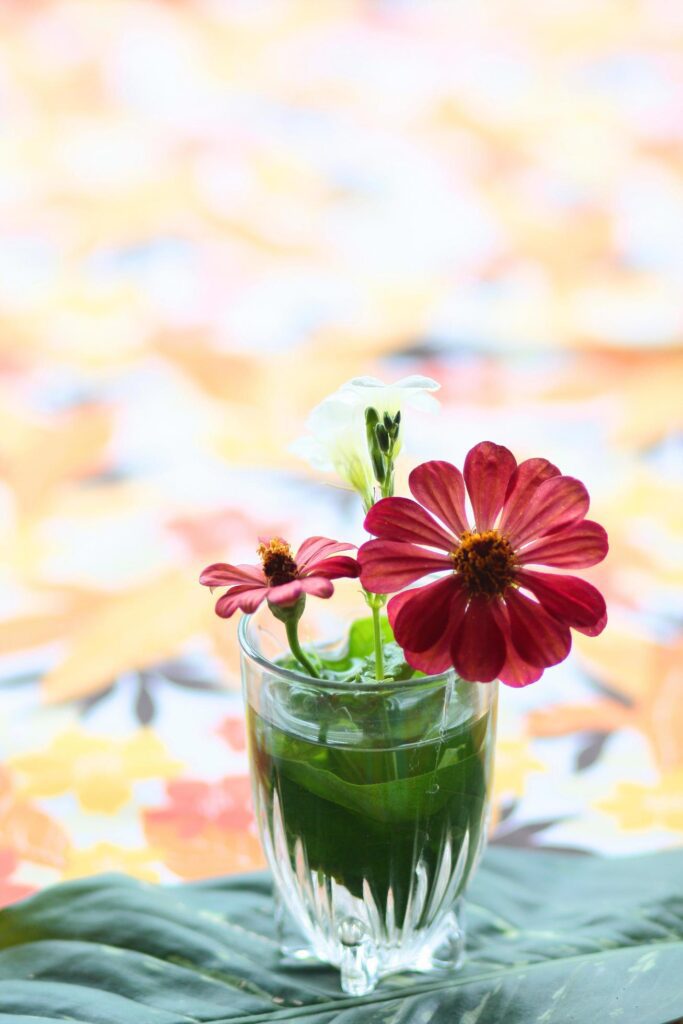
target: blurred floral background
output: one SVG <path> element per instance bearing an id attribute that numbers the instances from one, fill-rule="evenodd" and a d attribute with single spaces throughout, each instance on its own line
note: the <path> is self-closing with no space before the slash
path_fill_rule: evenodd
<path id="1" fill-rule="evenodd" d="M 494 842 L 621 854 L 683 843 L 683 147 L 683 6 L 675 0 L 527 0 L 476 5 L 368 0 L 7 0 L 0 7 L 0 545 L 0 902 L 7 903 L 55 880 L 114 869 L 161 881 L 251 869 L 263 863 L 251 814 L 234 624 L 217 620 L 197 574 L 212 559 L 252 559 L 257 533 L 281 532 L 296 540 L 315 532 L 361 540 L 361 517 L 355 497 L 317 476 L 288 451 L 312 405 L 351 376 L 368 373 L 388 380 L 420 372 L 441 380 L 441 414 L 417 421 L 404 470 L 428 455 L 460 463 L 471 444 L 485 438 L 509 445 L 520 459 L 541 454 L 588 483 L 592 512 L 610 531 L 611 554 L 588 575 L 608 596 L 611 624 L 598 640 L 577 637 L 571 658 L 527 690 L 503 693 Z"/>

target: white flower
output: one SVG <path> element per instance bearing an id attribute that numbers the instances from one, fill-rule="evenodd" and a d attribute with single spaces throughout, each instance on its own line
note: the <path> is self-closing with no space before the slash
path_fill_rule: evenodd
<path id="1" fill-rule="evenodd" d="M 381 420 L 385 412 L 394 417 L 399 410 L 403 416 L 406 409 L 434 409 L 439 405 L 431 393 L 441 386 L 430 378 L 414 375 L 388 385 L 373 377 L 358 377 L 349 381 L 315 407 L 307 421 L 308 435 L 301 438 L 292 446 L 292 451 L 308 461 L 314 468 L 326 471 L 336 471 L 339 476 L 361 495 L 367 508 L 372 504 L 375 479 L 366 436 L 365 411 L 369 406 L 376 410 Z M 401 434 L 405 427 L 402 421 Z"/>

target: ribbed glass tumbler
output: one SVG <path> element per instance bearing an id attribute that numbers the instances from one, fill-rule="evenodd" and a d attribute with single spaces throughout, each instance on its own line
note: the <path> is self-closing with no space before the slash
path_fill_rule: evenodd
<path id="1" fill-rule="evenodd" d="M 278 666 L 274 661 L 285 649 L 279 625 L 266 611 L 242 620 L 240 637 L 254 799 L 261 839 L 275 882 L 280 911 L 302 938 L 298 948 L 290 943 L 284 951 L 300 958 L 311 956 L 340 968 L 343 991 L 358 995 L 372 990 L 381 976 L 401 970 L 430 971 L 458 967 L 465 951 L 460 899 L 482 851 L 486 836 L 496 718 L 497 685 L 463 682 L 451 672 L 399 682 L 347 683 L 313 678 Z"/>

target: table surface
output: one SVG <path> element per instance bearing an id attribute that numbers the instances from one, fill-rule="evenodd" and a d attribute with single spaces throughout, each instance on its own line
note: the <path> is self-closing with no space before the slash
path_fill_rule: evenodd
<path id="1" fill-rule="evenodd" d="M 630 853 L 683 843 L 681 348 L 680 84 L 674 74 L 681 9 L 665 3 L 487 5 L 478 12 L 440 4 L 175 4 L 50 0 L 40 4 L 4 3 L 0 12 L 0 97 L 6 133 L 0 147 L 0 509 L 4 583 L 0 625 L 0 902 L 10 902 L 49 883 L 113 868 L 150 880 L 192 879 L 255 868 L 263 863 L 250 808 L 235 629 L 213 617 L 209 594 L 195 583 L 201 567 L 215 559 L 251 559 L 258 533 L 362 537 L 360 512 L 349 494 L 314 475 L 287 450 L 313 404 L 351 375 L 425 373 L 442 381 L 442 412 L 416 421 L 406 467 L 428 456 L 461 462 L 470 444 L 487 437 L 508 444 L 520 458 L 542 454 L 590 486 L 593 516 L 609 528 L 612 553 L 590 576 L 608 596 L 611 624 L 595 641 L 578 636 L 570 659 L 527 690 L 502 694 L 493 838 L 496 843 Z"/>

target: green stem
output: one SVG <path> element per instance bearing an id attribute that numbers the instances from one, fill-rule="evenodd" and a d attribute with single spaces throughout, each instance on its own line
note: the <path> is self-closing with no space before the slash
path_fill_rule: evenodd
<path id="1" fill-rule="evenodd" d="M 374 595 L 367 594 L 369 604 L 372 612 L 374 635 L 376 670 L 376 678 L 378 682 L 382 682 L 384 678 L 384 665 L 383 646 L 381 632 L 380 612 L 387 598 L 383 595 Z M 383 719 L 386 738 L 390 743 L 391 731 L 387 705 L 384 699 L 381 705 L 381 715 Z M 392 750 L 390 757 L 393 772 L 392 779 L 399 779 L 397 752 Z"/>
<path id="2" fill-rule="evenodd" d="M 373 620 L 374 640 L 376 671 L 376 679 L 381 682 L 384 678 L 384 666 L 383 645 L 381 633 L 380 612 L 380 605 L 373 601 L 370 606 Z"/>
<path id="3" fill-rule="evenodd" d="M 292 616 L 285 621 L 286 633 L 290 648 L 294 656 L 306 670 L 308 674 L 314 678 L 320 678 L 320 674 L 316 669 L 301 647 L 298 635 L 298 618 Z"/>
<path id="4" fill-rule="evenodd" d="M 386 463 L 386 469 L 384 479 L 380 486 L 380 490 L 382 498 L 393 496 L 394 492 L 395 471 L 394 468 L 396 456 L 396 443 L 393 444 L 389 452 L 385 457 Z"/>

